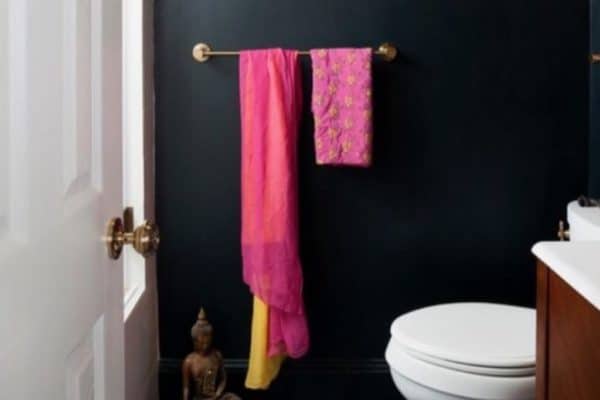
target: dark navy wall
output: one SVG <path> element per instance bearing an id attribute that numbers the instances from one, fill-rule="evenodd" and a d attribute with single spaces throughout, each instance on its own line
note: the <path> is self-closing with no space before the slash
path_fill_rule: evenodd
<path id="1" fill-rule="evenodd" d="M 312 333 L 312 351 L 304 361 L 289 365 L 270 398 L 305 398 L 318 392 L 341 398 L 393 398 L 393 388 L 381 359 L 388 337 L 388 327 L 395 316 L 412 309 L 439 302 L 477 300 L 532 305 L 534 298 L 534 264 L 529 249 L 535 241 L 554 238 L 557 221 L 565 215 L 565 204 L 588 188 L 588 0 L 481 1 L 413 0 L 283 0 L 156 0 L 157 210 L 163 237 L 158 269 L 163 397 L 178 394 L 178 361 L 190 350 L 189 331 L 199 306 L 205 306 L 217 330 L 217 342 L 229 360 L 235 388 L 240 387 L 249 345 L 250 295 L 242 282 L 239 246 L 240 146 L 237 59 L 222 57 L 200 65 L 190 57 L 193 44 L 203 40 L 218 50 L 276 46 L 299 48 L 376 45 L 385 40 L 397 44 L 401 57 L 392 65 L 376 60 L 374 70 L 374 167 L 366 169 L 315 167 L 310 110 L 305 106 L 300 145 L 301 250 L 305 273 L 305 294 Z M 311 91 L 310 62 L 303 60 L 306 104 Z"/>
<path id="2" fill-rule="evenodd" d="M 590 138 L 589 153 L 590 159 L 589 195 L 595 197 L 600 197 L 600 64 L 594 64 L 591 66 L 590 81 Z M 600 0 L 590 0 L 591 7 L 590 10 L 590 47 L 591 53 L 600 53 Z"/>

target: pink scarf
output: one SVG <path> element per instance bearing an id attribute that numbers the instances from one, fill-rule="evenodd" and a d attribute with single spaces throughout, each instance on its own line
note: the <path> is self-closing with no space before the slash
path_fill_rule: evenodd
<path id="1" fill-rule="evenodd" d="M 303 279 L 298 249 L 297 141 L 301 107 L 301 79 L 297 51 L 275 49 L 244 51 L 240 54 L 240 88 L 242 135 L 241 171 L 242 183 L 242 230 L 241 234 L 244 280 L 249 286 L 252 293 L 268 305 L 270 312 L 268 350 L 270 356 L 284 353 L 296 358 L 306 354 L 309 344 L 309 337 L 302 296 Z"/>

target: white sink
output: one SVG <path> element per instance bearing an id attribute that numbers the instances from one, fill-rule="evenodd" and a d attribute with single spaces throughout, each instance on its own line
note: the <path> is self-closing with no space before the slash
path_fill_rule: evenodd
<path id="1" fill-rule="evenodd" d="M 595 241 L 600 240 L 600 207 L 581 207 L 575 200 L 567 205 L 567 220 L 569 225 L 570 237 L 570 241 Z"/>
<path id="2" fill-rule="evenodd" d="M 598 265 L 600 258 L 600 239 L 600 207 L 582 207 L 576 202 L 570 202 L 567 207 L 567 218 L 569 225 L 571 241 L 567 242 L 554 241 L 537 243 L 531 251 L 546 265 L 599 310 L 600 310 L 600 269 Z"/>

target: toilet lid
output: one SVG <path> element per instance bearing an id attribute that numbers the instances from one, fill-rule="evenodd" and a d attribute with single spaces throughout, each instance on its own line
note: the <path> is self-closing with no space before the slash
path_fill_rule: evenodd
<path id="1" fill-rule="evenodd" d="M 506 368 L 519 368 L 535 366 L 535 347 L 536 321 L 534 309 L 490 303 L 454 303 L 433 306 L 413 311 L 398 317 L 392 324 L 391 331 L 393 340 L 402 346 L 414 352 L 454 363 L 461 363 L 476 366 Z"/>

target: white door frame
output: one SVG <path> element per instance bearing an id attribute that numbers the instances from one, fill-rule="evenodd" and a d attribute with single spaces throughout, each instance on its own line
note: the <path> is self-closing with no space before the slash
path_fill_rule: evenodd
<path id="1" fill-rule="evenodd" d="M 125 301 L 125 399 L 130 400 L 158 400 L 158 364 L 159 360 L 158 337 L 158 316 L 156 270 L 156 257 L 147 258 L 144 262 L 131 248 L 124 251 L 125 269 L 130 267 L 142 269 L 133 272 L 132 285 L 139 285 L 131 291 Z M 154 63 L 153 28 L 154 0 L 124 0 L 124 7 L 128 7 L 125 1 L 141 4 L 141 21 L 133 21 L 134 28 L 141 28 L 142 53 L 133 51 L 135 57 L 141 57 L 142 69 L 142 76 L 138 83 L 142 91 L 142 106 L 143 115 L 139 116 L 143 132 L 140 139 L 125 143 L 125 152 L 132 152 L 135 154 L 125 154 L 125 160 L 130 159 L 136 160 L 131 164 L 125 163 L 125 185 L 124 190 L 126 199 L 130 195 L 125 205 L 134 207 L 136 226 L 144 219 L 155 221 L 154 136 L 155 132 L 154 95 Z M 125 38 L 124 46 L 126 53 L 128 44 Z M 124 8 L 124 18 L 127 18 L 127 10 Z M 135 282 L 140 276 L 143 282 Z M 124 33 L 127 28 L 127 21 L 125 21 Z"/>

